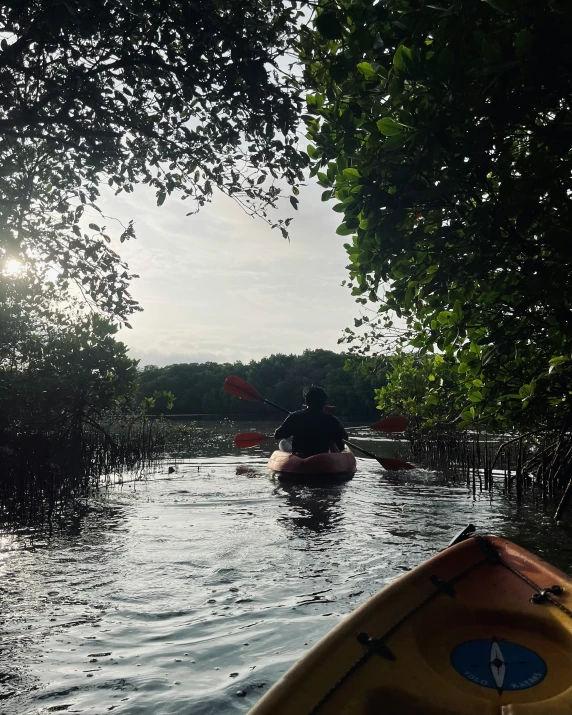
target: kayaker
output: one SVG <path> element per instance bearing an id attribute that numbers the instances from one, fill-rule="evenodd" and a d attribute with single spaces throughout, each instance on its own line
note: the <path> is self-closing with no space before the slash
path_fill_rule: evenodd
<path id="1" fill-rule="evenodd" d="M 317 386 L 311 386 L 304 391 L 304 396 L 306 408 L 290 414 L 283 423 L 276 431 L 274 436 L 277 440 L 292 438 L 292 453 L 304 458 L 317 454 L 333 451 L 342 451 L 344 447 L 344 440 L 348 437 L 347 433 L 340 420 L 335 416 L 324 411 L 328 396 L 322 388 Z"/>

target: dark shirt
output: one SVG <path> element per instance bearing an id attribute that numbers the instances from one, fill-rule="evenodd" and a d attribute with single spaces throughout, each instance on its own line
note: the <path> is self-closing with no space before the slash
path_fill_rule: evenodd
<path id="1" fill-rule="evenodd" d="M 309 408 L 294 412 L 288 416 L 284 422 L 276 431 L 274 437 L 278 439 L 293 437 L 292 446 L 292 452 L 302 457 L 308 457 L 313 455 L 330 451 L 330 443 L 334 442 L 341 451 L 344 447 L 343 441 L 348 435 L 339 419 L 320 408 Z"/>

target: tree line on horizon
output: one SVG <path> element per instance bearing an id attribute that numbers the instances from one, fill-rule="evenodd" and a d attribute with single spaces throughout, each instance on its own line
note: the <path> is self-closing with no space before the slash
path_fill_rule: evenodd
<path id="1" fill-rule="evenodd" d="M 181 363 L 160 367 L 149 365 L 139 370 L 137 401 L 155 393 L 167 393 L 175 398 L 172 407 L 167 411 L 165 397 L 158 397 L 154 406 L 149 409 L 150 414 L 227 416 L 231 418 L 254 417 L 280 420 L 280 413 L 274 408 L 258 403 L 240 400 L 223 391 L 224 380 L 229 375 L 236 375 L 247 380 L 266 398 L 291 411 L 301 409 L 303 400 L 302 393 L 304 388 L 314 384 L 323 387 L 328 394 L 328 402 L 336 408 L 335 414 L 343 420 L 373 420 L 380 414 L 376 409 L 374 390 L 387 383 L 388 360 L 381 357 L 349 360 L 348 355 L 326 350 L 304 350 L 301 355 L 289 354 L 276 354 L 246 363 L 239 362 L 231 363 Z"/>

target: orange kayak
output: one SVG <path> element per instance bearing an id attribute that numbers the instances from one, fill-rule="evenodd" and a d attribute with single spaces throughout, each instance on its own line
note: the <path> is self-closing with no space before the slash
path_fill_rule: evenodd
<path id="1" fill-rule="evenodd" d="M 331 452 L 315 455 L 304 459 L 291 453 L 278 450 L 273 452 L 268 463 L 268 468 L 280 477 L 307 479 L 313 478 L 326 479 L 350 479 L 355 473 L 357 467 L 355 456 L 348 448 L 341 452 Z"/>
<path id="2" fill-rule="evenodd" d="M 546 562 L 502 538 L 476 536 L 450 547 L 380 591 L 330 632 L 269 691 L 249 714 L 253 715 L 572 715 L 572 579 Z"/>

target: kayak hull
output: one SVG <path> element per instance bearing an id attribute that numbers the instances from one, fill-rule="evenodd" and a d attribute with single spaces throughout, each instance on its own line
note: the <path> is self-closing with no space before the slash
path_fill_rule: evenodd
<path id="1" fill-rule="evenodd" d="M 568 715 L 572 714 L 572 579 L 516 545 L 497 537 L 473 537 L 438 554 L 379 592 L 331 631 L 262 698 L 249 715 L 419 715 Z M 534 596 L 555 584 L 563 591 Z"/>
<path id="2" fill-rule="evenodd" d="M 343 452 L 331 452 L 315 455 L 304 459 L 291 453 L 278 450 L 273 452 L 268 462 L 268 469 L 280 478 L 284 479 L 305 481 L 310 480 L 344 480 L 352 478 L 355 473 L 357 466 L 355 457 L 351 451 L 346 448 Z"/>

